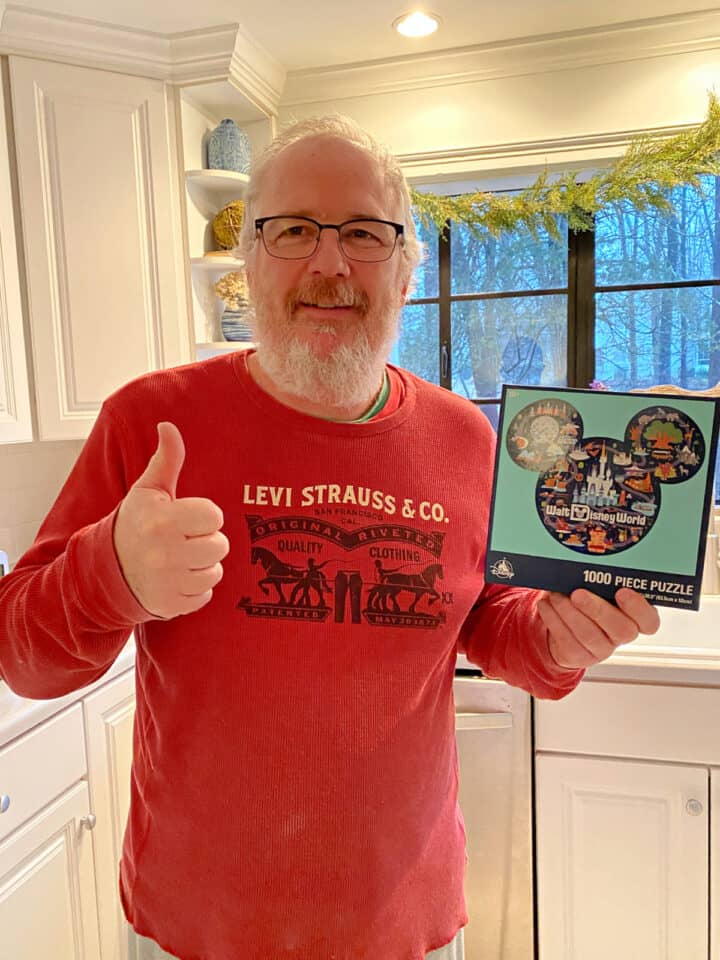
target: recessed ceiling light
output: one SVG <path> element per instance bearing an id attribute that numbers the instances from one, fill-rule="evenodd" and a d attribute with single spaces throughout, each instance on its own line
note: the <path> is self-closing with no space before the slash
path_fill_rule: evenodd
<path id="1" fill-rule="evenodd" d="M 440 18 L 435 14 L 430 14 L 419 11 L 415 11 L 398 18 L 392 23 L 397 32 L 406 37 L 422 37 L 427 36 L 435 32 L 438 28 L 440 24 Z"/>

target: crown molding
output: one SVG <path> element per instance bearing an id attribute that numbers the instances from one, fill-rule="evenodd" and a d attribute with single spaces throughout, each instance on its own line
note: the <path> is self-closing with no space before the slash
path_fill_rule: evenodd
<path id="1" fill-rule="evenodd" d="M 191 85 L 226 80 L 239 92 L 266 115 L 275 115 L 285 82 L 286 72 L 283 66 L 274 58 L 238 23 L 225 27 L 213 28 L 173 35 L 168 38 L 170 45 L 171 74 L 169 78 L 175 85 Z"/>
<path id="2" fill-rule="evenodd" d="M 136 75 L 166 79 L 169 71 L 168 39 L 159 34 L 117 27 L 92 21 L 8 5 L 0 29 L 0 53 L 30 56 L 93 67 L 100 67 Z"/>
<path id="3" fill-rule="evenodd" d="M 240 24 L 231 24 L 183 33 L 164 35 L 9 5 L 0 22 L 0 53 L 35 57 L 158 79 L 180 86 L 226 81 L 265 115 L 275 115 L 285 80 L 285 70 Z"/>
<path id="4" fill-rule="evenodd" d="M 686 14 L 653 18 L 582 30 L 564 32 L 451 49 L 424 54 L 293 71 L 288 72 L 281 104 L 283 109 L 330 99 L 334 100 L 408 91 L 521 76 L 708 50 L 720 51 L 720 8 Z"/>
<path id="5" fill-rule="evenodd" d="M 167 78 L 178 84 L 189 83 L 214 82 L 226 78 L 235 48 L 238 31 L 238 24 L 229 24 L 206 29 L 170 35 L 165 38 L 167 43 Z"/>
<path id="6" fill-rule="evenodd" d="M 564 168 L 588 162 L 595 163 L 610 160 L 621 154 L 634 139 L 641 136 L 670 137 L 693 128 L 693 123 L 663 127 L 612 131 L 602 133 L 544 140 L 510 142 L 445 150 L 396 154 L 396 158 L 409 180 L 425 182 L 451 180 L 470 171 L 502 171 L 507 175 L 507 170 L 534 170 Z"/>
<path id="7" fill-rule="evenodd" d="M 233 85 L 242 92 L 249 100 L 269 114 L 277 115 L 278 107 L 286 81 L 287 72 L 280 62 L 271 56 L 242 26 L 238 25 L 235 45 L 230 65 L 230 79 Z"/>

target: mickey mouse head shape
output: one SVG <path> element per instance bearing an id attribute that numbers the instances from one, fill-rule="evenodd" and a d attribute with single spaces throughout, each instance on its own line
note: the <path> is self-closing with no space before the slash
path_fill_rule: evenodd
<path id="1" fill-rule="evenodd" d="M 696 474 L 705 459 L 705 441 L 697 424 L 684 412 L 668 406 L 650 406 L 637 413 L 628 423 L 623 440 L 607 437 L 584 438 L 582 417 L 573 405 L 552 396 L 525 406 L 514 417 L 507 432 L 506 444 L 509 455 L 518 466 L 540 474 L 535 491 L 536 508 L 546 530 L 563 546 L 583 554 L 598 555 L 614 554 L 632 547 L 646 536 L 653 527 L 661 507 L 661 484 L 676 484 L 686 481 Z"/>

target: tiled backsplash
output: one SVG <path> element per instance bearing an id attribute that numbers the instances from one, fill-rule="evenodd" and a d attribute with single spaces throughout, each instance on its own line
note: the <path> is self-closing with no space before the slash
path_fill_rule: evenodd
<path id="1" fill-rule="evenodd" d="M 82 448 L 83 440 L 40 442 L 0 445 L 0 548 L 8 553 L 11 567 L 31 544 L 43 519 L 56 498 Z"/>

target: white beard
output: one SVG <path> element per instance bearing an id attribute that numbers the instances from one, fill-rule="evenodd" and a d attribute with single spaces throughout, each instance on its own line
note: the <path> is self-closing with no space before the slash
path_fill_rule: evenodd
<path id="1" fill-rule="evenodd" d="M 328 352 L 315 353 L 311 342 L 297 338 L 293 330 L 292 305 L 288 306 L 284 316 L 279 316 L 264 296 L 256 298 L 252 325 L 258 361 L 264 372 L 283 393 L 333 407 L 350 408 L 365 404 L 369 407 L 382 386 L 385 364 L 398 333 L 398 314 L 391 303 L 377 305 L 373 310 L 368 309 L 356 327 L 351 342 L 340 343 Z M 330 323 L 325 326 L 317 325 L 317 332 L 325 336 L 335 333 L 335 325 Z M 371 344 L 368 334 L 369 329 L 381 333 L 376 345 Z"/>

